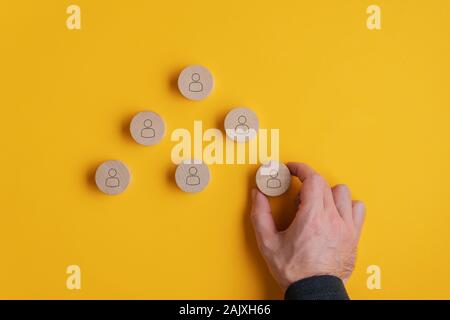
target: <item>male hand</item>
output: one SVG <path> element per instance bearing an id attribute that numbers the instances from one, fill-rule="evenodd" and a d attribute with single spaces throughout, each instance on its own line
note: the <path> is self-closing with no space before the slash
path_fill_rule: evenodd
<path id="1" fill-rule="evenodd" d="M 352 273 L 354 269 L 358 244 L 365 216 L 365 206 L 361 201 L 352 201 L 349 188 L 345 185 L 340 185 L 330 188 L 326 180 L 306 164 L 298 163 L 288 163 L 291 174 L 298 177 L 303 183 L 299 195 L 299 203 L 295 218 L 289 227 L 284 231 L 278 231 L 274 223 L 269 202 L 265 195 L 256 189 L 252 190 L 252 220 L 259 248 L 265 259 L 273 276 L 282 288 L 286 290 L 290 284 L 309 277 L 321 275 L 330 275 L 338 277 L 346 282 Z"/>

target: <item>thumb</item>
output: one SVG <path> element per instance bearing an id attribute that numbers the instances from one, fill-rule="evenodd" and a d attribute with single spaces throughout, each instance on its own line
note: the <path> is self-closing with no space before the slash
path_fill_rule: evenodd
<path id="1" fill-rule="evenodd" d="M 260 249 L 265 249 L 269 248 L 273 246 L 278 234 L 272 215 L 270 205 L 268 200 L 266 196 L 262 194 L 259 190 L 253 188 L 252 193 L 252 208 L 251 212 L 252 222 L 258 244 L 260 247 Z"/>

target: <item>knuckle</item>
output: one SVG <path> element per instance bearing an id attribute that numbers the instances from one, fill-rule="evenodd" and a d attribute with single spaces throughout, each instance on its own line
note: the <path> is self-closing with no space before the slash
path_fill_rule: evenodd
<path id="1" fill-rule="evenodd" d="M 323 221 L 318 216 L 320 215 L 315 215 L 309 222 L 308 224 L 309 232 L 310 230 L 312 234 L 317 234 L 321 232 L 324 227 Z"/>
<path id="2" fill-rule="evenodd" d="M 315 173 L 311 176 L 311 180 L 313 184 L 319 186 L 323 185 L 325 181 L 323 177 L 320 175 L 316 173 Z"/>
<path id="3" fill-rule="evenodd" d="M 333 191 L 337 194 L 344 195 L 348 195 L 350 194 L 350 190 L 348 186 L 345 184 L 337 184 L 333 189 Z"/>

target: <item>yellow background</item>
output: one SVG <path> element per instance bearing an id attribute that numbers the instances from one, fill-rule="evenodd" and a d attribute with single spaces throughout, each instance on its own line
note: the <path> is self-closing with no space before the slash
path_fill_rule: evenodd
<path id="1" fill-rule="evenodd" d="M 450 197 L 450 92 L 450 1 L 422 1 L 240 1 L 4 1 L 0 12 L 1 70 L 0 298 L 282 298 L 257 250 L 249 218 L 248 193 L 253 182 L 256 165 L 211 165 L 212 182 L 204 192 L 194 195 L 181 193 L 174 184 L 170 134 L 175 128 L 193 128 L 193 120 L 203 120 L 204 128 L 222 127 L 223 117 L 232 106 L 245 105 L 257 112 L 262 128 L 280 128 L 282 159 L 309 162 L 333 184 L 348 183 L 355 197 L 366 201 L 368 212 L 356 270 L 348 286 L 352 298 L 450 298 Z M 216 82 L 215 92 L 205 101 L 191 102 L 181 97 L 173 83 L 183 66 L 195 63 L 203 64 L 213 72 Z M 122 159 L 132 169 L 133 181 L 126 193 L 111 198 L 98 192 L 92 179 L 96 167 L 106 159 Z M 168 135 L 158 146 L 142 147 L 132 141 L 126 128 L 133 114 L 148 108 L 161 114 L 167 122 Z M 285 228 L 289 222 L 297 184 L 285 197 L 271 201 L 278 225 Z M 374 3 L 382 7 L 382 31 L 369 31 L 366 27 L 366 7 Z M 65 289 L 67 265 L 79 264 L 82 271 L 82 291 Z M 66 7 L 73 2 L 81 7 L 82 30 L 66 29 Z M 379 265 L 382 271 L 382 290 L 367 290 L 366 266 Z"/>

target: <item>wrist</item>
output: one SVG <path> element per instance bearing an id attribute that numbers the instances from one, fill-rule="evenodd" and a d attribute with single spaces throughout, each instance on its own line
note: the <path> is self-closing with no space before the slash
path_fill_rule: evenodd
<path id="1" fill-rule="evenodd" d="M 343 282 L 339 277 L 331 275 L 316 275 L 296 281 L 289 285 L 285 293 L 285 299 L 288 300 L 350 300 Z"/>

